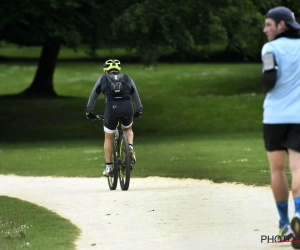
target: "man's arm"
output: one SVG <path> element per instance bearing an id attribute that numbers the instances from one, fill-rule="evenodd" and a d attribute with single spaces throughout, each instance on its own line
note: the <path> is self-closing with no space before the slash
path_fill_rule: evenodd
<path id="1" fill-rule="evenodd" d="M 277 80 L 277 66 L 276 62 L 275 57 L 272 53 L 267 53 L 262 57 L 263 65 L 263 78 L 262 76 L 263 89 L 265 93 L 269 92 L 275 85 Z"/>
<path id="2" fill-rule="evenodd" d="M 262 51 L 263 74 L 262 79 L 262 85 L 264 92 L 265 93 L 269 92 L 275 86 L 277 79 L 277 68 L 278 70 L 277 64 L 274 53 L 273 54 L 272 47 L 269 43 L 268 43 L 263 46 Z"/>

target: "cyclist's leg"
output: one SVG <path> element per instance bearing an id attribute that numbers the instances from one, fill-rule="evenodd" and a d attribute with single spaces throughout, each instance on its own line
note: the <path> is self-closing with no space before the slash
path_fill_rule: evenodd
<path id="1" fill-rule="evenodd" d="M 136 161 L 136 157 L 135 152 L 133 148 L 133 142 L 134 134 L 132 130 L 132 122 L 131 125 L 127 126 L 122 125 L 122 129 L 125 136 L 126 135 L 127 136 L 129 147 L 131 160 L 133 161 L 134 164 Z"/>
<path id="2" fill-rule="evenodd" d="M 130 144 L 133 145 L 133 138 L 134 136 L 132 128 L 133 121 L 133 117 L 134 111 L 133 106 L 131 101 L 125 101 L 123 106 L 122 107 L 122 114 L 124 117 L 122 120 L 122 127 L 123 133 L 127 136 L 129 145 Z"/>
<path id="3" fill-rule="evenodd" d="M 114 132 L 112 133 L 105 132 L 104 148 L 106 163 L 112 163 L 112 156 L 113 148 L 112 148 L 114 137 Z"/>
<path id="4" fill-rule="evenodd" d="M 126 102 L 124 106 L 123 113 L 124 118 L 122 120 L 122 129 L 124 134 L 127 137 L 130 151 L 131 159 L 134 163 L 136 162 L 136 158 L 135 153 L 133 149 L 133 144 L 134 134 L 132 129 L 133 119 L 133 115 L 134 111 L 133 106 L 131 100 L 130 102 Z"/>
<path id="5" fill-rule="evenodd" d="M 113 161 L 112 157 L 113 149 L 113 145 L 114 135 L 118 120 L 117 121 L 116 117 L 113 106 L 113 105 L 108 104 L 110 105 L 106 105 L 106 107 L 104 115 L 104 131 L 105 135 L 104 142 L 104 148 L 106 164 L 106 169 L 103 173 L 105 176 L 105 173 L 110 172 L 109 169 L 112 169 L 112 161 Z"/>
<path id="6" fill-rule="evenodd" d="M 134 135 L 132 128 L 132 125 L 126 126 L 122 125 L 122 129 L 124 134 L 126 135 L 128 139 L 128 143 L 132 145 L 133 145 L 133 141 Z"/>

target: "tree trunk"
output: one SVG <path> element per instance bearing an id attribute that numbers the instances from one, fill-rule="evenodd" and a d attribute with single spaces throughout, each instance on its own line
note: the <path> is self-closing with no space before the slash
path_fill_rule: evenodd
<path id="1" fill-rule="evenodd" d="M 35 96 L 54 97 L 58 95 L 54 92 L 53 83 L 53 77 L 58 56 L 60 48 L 60 45 L 56 42 L 52 40 L 49 40 L 45 42 L 42 50 L 41 55 L 39 59 L 38 67 L 33 81 L 30 87 L 24 91 L 24 94 L 27 94 Z"/>

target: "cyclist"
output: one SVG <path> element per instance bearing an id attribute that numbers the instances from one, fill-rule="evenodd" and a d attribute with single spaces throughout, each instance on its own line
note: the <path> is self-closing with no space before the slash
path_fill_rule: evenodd
<path id="1" fill-rule="evenodd" d="M 114 134 L 117 126 L 119 116 L 123 116 L 121 123 L 123 132 L 127 136 L 130 150 L 131 157 L 132 161 L 136 162 L 136 158 L 133 146 L 133 139 L 134 135 L 132 130 L 133 118 L 141 117 L 143 107 L 135 84 L 129 75 L 119 73 L 121 70 L 121 64 L 119 60 L 115 59 L 110 59 L 105 62 L 103 67 L 104 73 L 97 81 L 90 95 L 87 105 L 86 115 L 87 119 L 97 119 L 97 116 L 93 112 L 94 106 L 97 99 L 102 92 L 105 96 L 104 128 L 105 137 L 104 144 L 104 148 L 106 164 L 106 168 L 103 172 L 103 176 L 108 176 L 112 171 L 112 158 Z"/>

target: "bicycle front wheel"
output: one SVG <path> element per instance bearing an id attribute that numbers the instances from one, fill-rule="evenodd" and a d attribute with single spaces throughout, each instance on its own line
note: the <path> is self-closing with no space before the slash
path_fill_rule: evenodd
<path id="1" fill-rule="evenodd" d="M 114 143 L 113 144 L 113 149 L 112 158 L 114 162 L 113 163 L 113 169 L 112 174 L 107 177 L 108 183 L 110 190 L 115 190 L 117 186 L 118 178 L 118 170 L 116 152 L 116 147 Z"/>
<path id="2" fill-rule="evenodd" d="M 119 150 L 120 150 L 119 155 L 121 162 L 120 166 L 119 167 L 119 178 L 121 189 L 124 191 L 128 190 L 130 181 L 130 177 L 131 167 L 130 163 L 131 163 L 129 148 L 128 140 L 126 135 L 122 135 L 120 139 Z"/>

